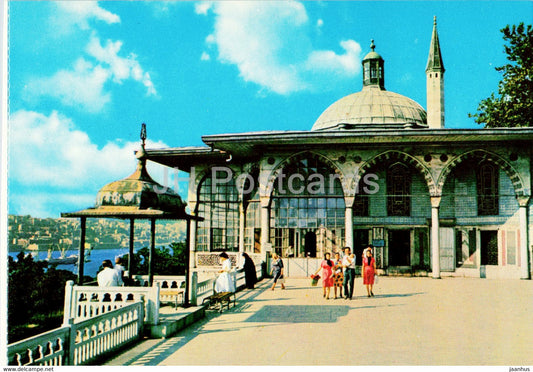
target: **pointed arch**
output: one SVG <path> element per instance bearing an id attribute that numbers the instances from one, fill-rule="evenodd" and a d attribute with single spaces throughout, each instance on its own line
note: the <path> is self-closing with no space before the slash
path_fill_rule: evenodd
<path id="1" fill-rule="evenodd" d="M 341 184 L 343 191 L 344 195 L 347 195 L 347 192 L 345 182 L 345 176 L 336 163 L 327 157 L 321 154 L 311 151 L 306 150 L 291 155 L 279 163 L 277 165 L 268 178 L 266 190 L 266 196 L 271 197 L 274 190 L 274 184 L 276 180 L 285 167 L 294 161 L 300 160 L 310 156 L 317 157 L 333 170 L 339 176 L 339 180 Z"/>
<path id="2" fill-rule="evenodd" d="M 357 185 L 362 177 L 374 166 L 380 163 L 388 161 L 392 162 L 397 161 L 410 165 L 417 169 L 425 180 L 428 187 L 429 192 L 431 196 L 438 196 L 438 191 L 434 179 L 429 169 L 413 156 L 403 152 L 395 150 L 389 150 L 375 156 L 363 164 L 359 169 L 355 179 L 355 185 Z"/>
<path id="3" fill-rule="evenodd" d="M 481 149 L 475 149 L 477 150 L 472 150 L 457 156 L 443 169 L 438 179 L 437 186 L 437 192 L 441 195 L 445 183 L 447 180 L 450 173 L 461 163 L 470 159 L 477 159 L 481 161 L 487 161 L 496 165 L 505 172 L 512 182 L 516 197 L 525 195 L 524 183 L 518 171 L 517 171 L 504 159 L 500 155 Z"/>

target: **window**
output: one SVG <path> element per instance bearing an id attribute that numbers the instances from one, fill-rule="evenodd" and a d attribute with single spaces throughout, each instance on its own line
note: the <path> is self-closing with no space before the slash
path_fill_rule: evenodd
<path id="1" fill-rule="evenodd" d="M 397 163 L 390 166 L 387 172 L 387 212 L 389 216 L 410 216 L 410 203 L 411 199 L 410 195 L 411 183 L 411 176 L 408 168 L 404 164 Z"/>
<path id="2" fill-rule="evenodd" d="M 499 174 L 496 166 L 488 162 L 484 162 L 478 165 L 476 172 L 477 184 L 477 203 L 478 215 L 482 216 L 489 215 L 499 215 L 499 196 L 498 198 L 499 190 Z"/>
<path id="3" fill-rule="evenodd" d="M 212 184 L 212 172 L 209 173 L 200 184 L 199 191 L 198 216 L 204 217 L 205 220 L 198 223 L 196 250 L 201 251 L 217 251 L 224 250 L 231 251 L 238 250 L 239 218 L 239 203 L 237 190 L 233 179 L 227 182 L 222 183 Z M 217 175 L 217 179 L 222 180 L 226 178 L 228 174 L 224 174 Z"/>

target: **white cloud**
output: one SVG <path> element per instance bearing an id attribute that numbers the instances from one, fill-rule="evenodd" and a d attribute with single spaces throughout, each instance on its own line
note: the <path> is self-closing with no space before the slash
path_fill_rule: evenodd
<path id="1" fill-rule="evenodd" d="M 136 81 L 142 82 L 147 89 L 147 95 L 156 95 L 157 93 L 153 83 L 148 72 L 145 72 L 137 60 L 137 56 L 132 53 L 126 57 L 122 57 L 118 56 L 123 43 L 120 41 L 115 41 L 107 40 L 106 45 L 102 46 L 98 37 L 93 35 L 90 40 L 86 49 L 87 53 L 95 58 L 100 62 L 107 64 L 115 82 L 122 83 L 123 80 L 132 78 Z"/>
<path id="2" fill-rule="evenodd" d="M 209 1 L 203 1 L 195 4 L 195 11 L 197 14 L 206 15 L 213 5 L 213 3 Z"/>
<path id="3" fill-rule="evenodd" d="M 223 1 L 206 4 L 202 3 L 196 7 L 197 14 L 208 14 L 210 10 L 214 15 L 214 32 L 205 39 L 208 46 L 217 46 L 219 62 L 237 65 L 243 81 L 256 83 L 265 89 L 280 94 L 287 94 L 304 90 L 323 89 L 331 86 L 332 79 L 352 77 L 359 72 L 360 58 L 360 48 L 354 40 L 340 42 L 345 54 L 340 55 L 333 51 L 325 50 L 314 50 L 310 36 L 312 30 L 306 10 L 302 3 L 295 1 L 271 2 L 245 2 Z"/>
<path id="4" fill-rule="evenodd" d="M 76 128 L 73 122 L 55 111 L 48 116 L 44 114 L 32 111 L 20 110 L 12 114 L 9 121 L 10 133 L 10 163 L 9 176 L 20 185 L 75 190 L 85 191 L 90 188 L 95 192 L 107 183 L 124 177 L 133 172 L 135 168 L 136 160 L 133 154 L 140 146 L 139 142 L 127 142 L 120 140 L 109 141 L 104 147 L 98 147 L 89 137 L 86 133 Z M 161 142 L 148 142 L 146 147 L 169 147 Z"/>
<path id="5" fill-rule="evenodd" d="M 339 55 L 332 51 L 313 51 L 310 55 L 306 65 L 309 70 L 315 71 L 319 70 L 334 71 L 344 71 L 348 75 L 358 74 L 361 69 L 360 59 L 362 50 L 359 44 L 352 40 L 348 40 L 344 41 L 341 41 L 340 45 L 345 50 L 345 54 Z"/>
<path id="6" fill-rule="evenodd" d="M 58 1 L 53 3 L 57 6 L 58 11 L 54 16 L 52 21 L 59 31 L 63 33 L 71 31 L 73 26 L 77 26 L 81 29 L 86 30 L 90 28 L 89 23 L 90 20 L 102 21 L 108 24 L 120 23 L 120 18 L 119 16 L 108 11 L 99 6 L 98 2 L 94 1 Z"/>
<path id="7" fill-rule="evenodd" d="M 201 56 L 201 60 L 204 61 L 209 61 L 210 59 L 210 55 L 208 53 L 204 52 L 203 52 Z"/>
<path id="8" fill-rule="evenodd" d="M 324 25 L 324 21 L 322 19 L 318 19 L 317 22 L 317 27 L 320 28 Z"/>
<path id="9" fill-rule="evenodd" d="M 73 68 L 69 70 L 60 70 L 51 77 L 35 78 L 29 81 L 26 87 L 26 95 L 30 98 L 38 98 L 42 96 L 50 96 L 60 100 L 64 105 L 71 106 L 79 106 L 83 109 L 92 112 L 99 112 L 111 99 L 110 93 L 104 91 L 104 85 L 111 75 L 110 71 L 96 64 L 96 66 L 80 57 L 74 64 Z"/>
<path id="10" fill-rule="evenodd" d="M 115 83 L 120 84 L 125 80 L 131 79 L 141 83 L 146 87 L 146 95 L 156 96 L 157 92 L 149 74 L 140 65 L 135 54 L 131 54 L 126 57 L 118 56 L 123 42 L 107 40 L 106 45 L 102 46 L 98 37 L 93 35 L 86 48 L 88 55 L 94 58 L 97 64 L 91 62 L 84 58 L 80 58 L 76 61 L 71 69 L 60 70 L 51 77 L 32 78 L 26 86 L 26 97 L 30 99 L 48 96 L 58 99 L 66 106 L 76 106 L 93 113 L 101 111 L 107 103 L 111 102 L 111 93 L 105 89 L 106 83 L 111 80 Z"/>

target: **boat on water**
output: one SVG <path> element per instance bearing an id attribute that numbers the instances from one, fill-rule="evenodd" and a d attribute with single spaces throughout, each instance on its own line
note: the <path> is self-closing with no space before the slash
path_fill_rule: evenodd
<path id="1" fill-rule="evenodd" d="M 78 256 L 74 254 L 72 255 L 66 256 L 66 252 L 67 248 L 66 247 L 62 247 L 59 251 L 60 251 L 60 255 L 56 258 L 52 258 L 53 249 L 51 248 L 48 249 L 48 254 L 46 258 L 45 259 L 49 264 L 58 265 L 63 265 L 76 264 L 78 260 Z M 60 248 L 57 245 L 56 248 Z"/>

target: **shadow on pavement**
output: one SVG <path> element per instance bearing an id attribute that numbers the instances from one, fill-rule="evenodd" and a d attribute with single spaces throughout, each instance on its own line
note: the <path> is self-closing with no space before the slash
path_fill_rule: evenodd
<path id="1" fill-rule="evenodd" d="M 274 322 L 278 323 L 282 322 L 299 323 L 331 323 L 336 322 L 339 317 L 346 316 L 350 310 L 350 306 L 324 305 L 266 305 L 244 321 L 247 322 Z"/>

